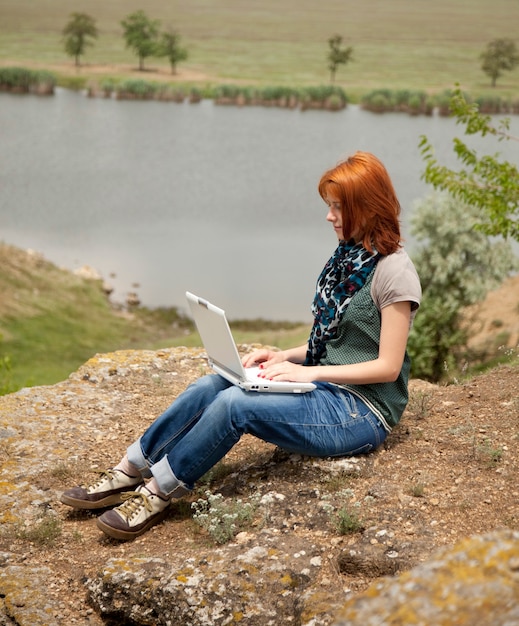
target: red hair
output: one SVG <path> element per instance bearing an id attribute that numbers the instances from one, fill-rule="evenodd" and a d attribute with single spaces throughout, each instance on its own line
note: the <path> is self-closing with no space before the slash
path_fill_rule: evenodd
<path id="1" fill-rule="evenodd" d="M 400 223 L 399 219 L 400 207 L 392 182 L 386 169 L 379 159 L 370 153 L 359 151 L 322 175 L 318 188 L 321 197 L 326 200 L 328 192 L 334 195 L 340 202 L 344 240 L 350 240 L 353 234 L 359 233 L 365 248 L 372 253 L 374 247 L 380 254 L 387 255 L 396 251 L 401 245 Z"/>

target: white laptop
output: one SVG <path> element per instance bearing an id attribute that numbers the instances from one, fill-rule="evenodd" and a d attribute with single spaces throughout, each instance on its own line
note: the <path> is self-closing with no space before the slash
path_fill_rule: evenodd
<path id="1" fill-rule="evenodd" d="M 208 356 L 209 363 L 213 370 L 234 384 L 248 391 L 286 393 L 303 393 L 314 390 L 316 386 L 312 383 L 269 381 L 258 376 L 259 367 L 245 368 L 243 366 L 224 311 L 205 300 L 187 291 L 186 296 L 199 333 Z"/>

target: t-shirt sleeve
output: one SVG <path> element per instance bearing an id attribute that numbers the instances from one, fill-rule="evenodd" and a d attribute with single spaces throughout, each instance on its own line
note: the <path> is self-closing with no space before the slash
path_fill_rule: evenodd
<path id="1" fill-rule="evenodd" d="M 395 253 L 382 258 L 377 265 L 373 279 L 371 290 L 372 298 L 379 310 L 393 303 L 410 300 L 413 317 L 420 304 L 422 292 L 419 278 L 413 263 L 404 249 L 401 249 Z"/>

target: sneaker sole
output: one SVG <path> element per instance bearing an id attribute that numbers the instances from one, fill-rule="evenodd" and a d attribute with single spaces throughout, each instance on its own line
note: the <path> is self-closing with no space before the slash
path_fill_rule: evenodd
<path id="1" fill-rule="evenodd" d="M 120 494 L 114 494 L 97 501 L 93 501 L 81 500 L 70 497 L 63 494 L 60 498 L 60 501 L 64 504 L 78 509 L 87 510 L 92 510 L 104 508 L 120 504 L 123 502 Z"/>
<path id="2" fill-rule="evenodd" d="M 128 541 L 133 539 L 147 532 L 150 528 L 164 520 L 168 513 L 169 506 L 165 508 L 165 509 L 154 516 L 142 527 L 135 531 L 126 531 L 114 528 L 104 522 L 99 517 L 96 521 L 97 527 L 107 535 L 116 539 Z"/>

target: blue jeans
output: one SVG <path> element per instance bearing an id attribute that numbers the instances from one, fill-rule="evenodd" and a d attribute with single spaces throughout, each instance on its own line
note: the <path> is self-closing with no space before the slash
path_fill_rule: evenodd
<path id="1" fill-rule="evenodd" d="M 317 388 L 310 393 L 298 394 L 260 393 L 243 391 L 218 375 L 211 374 L 201 378 L 187 388 L 127 451 L 129 461 L 139 468 L 144 477 L 154 476 L 161 490 L 170 497 L 179 497 L 191 490 L 195 482 L 220 460 L 246 433 L 278 446 L 289 452 L 312 456 L 327 457 L 363 454 L 375 449 L 385 440 L 387 433 L 380 419 L 356 396 L 343 389 L 327 383 L 317 383 Z"/>

